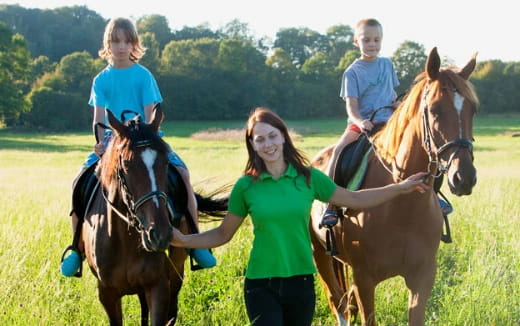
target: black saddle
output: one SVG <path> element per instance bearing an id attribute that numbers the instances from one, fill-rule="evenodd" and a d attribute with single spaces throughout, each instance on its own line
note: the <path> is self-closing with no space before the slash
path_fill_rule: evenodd
<path id="1" fill-rule="evenodd" d="M 369 134 L 365 133 L 361 133 L 358 139 L 345 147 L 339 156 L 334 171 L 334 179 L 335 183 L 343 187 L 347 186 L 349 182 L 355 174 L 364 156 L 371 146 L 370 141 L 368 137 L 375 133 L 382 128 L 385 124 L 376 124 Z"/>

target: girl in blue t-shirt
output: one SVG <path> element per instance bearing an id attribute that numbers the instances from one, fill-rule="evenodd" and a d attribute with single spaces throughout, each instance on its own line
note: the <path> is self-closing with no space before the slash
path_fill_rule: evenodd
<path id="1" fill-rule="evenodd" d="M 103 47 L 99 52 L 100 57 L 106 59 L 108 64 L 93 80 L 89 104 L 94 109 L 93 120 L 93 127 L 97 142 L 94 146 L 94 152 L 90 154 L 76 180 L 90 167 L 96 163 L 104 152 L 110 138 L 111 132 L 99 127 L 99 124 L 106 124 L 106 110 L 109 110 L 122 121 L 126 121 L 138 114 L 147 124 L 152 117 L 152 112 L 155 106 L 163 101 L 156 80 L 148 69 L 138 63 L 139 59 L 144 55 L 145 49 L 141 43 L 134 24 L 127 18 L 114 18 L 106 25 L 103 41 Z M 196 200 L 191 184 L 187 167 L 174 151 L 170 151 L 168 157 L 170 161 L 177 169 L 182 177 L 188 191 L 188 209 L 196 225 L 198 218 Z M 76 275 L 81 265 L 81 254 L 82 248 L 80 239 L 75 239 L 75 243 L 66 250 L 72 249 L 62 262 L 60 268 L 63 275 L 68 276 Z M 213 267 L 217 262 L 208 249 L 197 249 L 190 252 L 199 265 L 205 268 Z M 73 207 L 71 215 L 73 234 L 78 224 L 78 217 Z"/>

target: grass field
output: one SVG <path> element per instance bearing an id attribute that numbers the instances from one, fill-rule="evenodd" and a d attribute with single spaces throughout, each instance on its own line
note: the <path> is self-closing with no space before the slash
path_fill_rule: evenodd
<path id="1" fill-rule="evenodd" d="M 97 298 L 95 279 L 86 267 L 82 279 L 66 279 L 57 272 L 61 253 L 72 239 L 69 219 L 71 182 L 94 142 L 90 133 L 54 134 L 21 133 L 0 129 L 0 262 L 0 325 L 107 325 L 105 314 Z M 475 125 L 475 162 L 478 172 L 478 182 L 471 196 L 458 198 L 443 189 L 456 209 L 450 218 L 454 243 L 440 245 L 438 273 L 427 311 L 427 325 L 520 325 L 520 154 L 520 117 L 479 117 Z M 207 326 L 212 325 L 248 325 L 242 295 L 243 275 L 252 237 L 250 225 L 246 222 L 232 241 L 214 251 L 219 263 L 216 268 L 194 272 L 187 270 L 181 295 L 179 325 Z M 231 183 L 241 174 L 245 163 L 246 151 L 242 140 L 194 140 L 189 137 L 192 133 L 210 128 L 242 128 L 244 122 L 169 122 L 164 124 L 165 138 L 189 166 L 195 187 L 209 191 L 221 185 Z M 377 316 L 380 325 L 407 325 L 407 292 L 402 279 L 394 278 L 378 286 L 376 302 Z M 288 121 L 289 126 L 302 136 L 296 143 L 310 158 L 322 148 L 334 142 L 344 127 L 344 122 L 336 120 Z M 334 324 L 330 314 L 320 283 L 316 282 L 319 299 L 313 326 Z M 124 297 L 124 313 L 126 325 L 139 325 L 139 307 L 136 297 Z"/>

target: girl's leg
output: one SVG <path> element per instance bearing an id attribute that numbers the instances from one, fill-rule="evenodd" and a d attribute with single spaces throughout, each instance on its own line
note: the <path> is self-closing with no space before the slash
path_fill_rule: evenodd
<path id="1" fill-rule="evenodd" d="M 190 179 L 188 170 L 182 166 L 176 166 L 185 184 L 188 196 L 187 195 L 188 200 L 187 205 L 188 210 L 198 231 L 198 212 L 196 199 L 195 195 Z M 215 258 L 208 249 L 201 249 L 198 248 L 190 250 L 190 254 L 201 267 L 206 268 L 210 268 L 216 266 L 216 260 Z"/>

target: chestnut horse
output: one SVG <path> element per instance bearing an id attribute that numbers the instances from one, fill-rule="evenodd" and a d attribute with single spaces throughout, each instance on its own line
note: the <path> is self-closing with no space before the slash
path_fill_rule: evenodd
<path id="1" fill-rule="evenodd" d="M 359 311 L 363 325 L 376 325 L 374 304 L 375 288 L 378 283 L 395 276 L 403 277 L 409 292 L 408 313 L 409 325 L 423 325 L 427 301 L 431 293 L 436 273 L 436 255 L 442 234 L 443 216 L 433 187 L 428 192 L 403 195 L 373 208 L 361 210 L 345 209 L 344 216 L 334 228 L 338 253 L 335 257 L 327 256 L 325 230 L 318 227 L 324 205 L 314 205 L 311 226 L 314 255 L 319 274 L 329 299 L 329 305 L 339 325 L 351 324 Z M 368 158 L 368 166 L 361 188 L 377 187 L 400 181 L 417 172 L 430 171 L 431 175 L 426 182 L 432 184 L 434 178 L 447 174 L 450 191 L 457 196 L 470 195 L 476 182 L 476 170 L 473 164 L 472 141 L 472 121 L 478 107 L 478 99 L 468 79 L 476 66 L 476 55 L 462 68 L 441 68 L 439 56 L 435 47 L 429 54 L 424 72 L 417 76 L 415 83 L 385 126 L 371 138 L 372 150 Z M 332 146 L 321 151 L 313 160 L 313 166 L 324 169 L 331 154 Z M 352 268 L 352 288 L 348 288 L 348 268 Z"/>
<path id="2" fill-rule="evenodd" d="M 169 147 L 157 134 L 163 115 L 161 108 L 155 108 L 150 125 L 140 122 L 138 118 L 122 124 L 108 111 L 109 123 L 113 130 L 113 135 L 110 143 L 97 168 L 101 186 L 95 190 L 91 205 L 87 208 L 82 228 L 82 237 L 86 258 L 92 272 L 97 279 L 99 299 L 107 314 L 111 325 L 123 325 L 121 298 L 125 295 L 137 294 L 141 305 L 141 325 L 147 325 L 150 317 L 152 325 L 173 325 L 176 319 L 178 294 L 182 285 L 185 260 L 187 256 L 185 249 L 170 246 L 172 235 L 171 229 L 174 222 L 184 232 L 188 232 L 185 219 L 177 218 L 177 212 L 186 212 L 186 202 L 181 202 L 179 207 L 172 207 L 179 202 L 175 198 L 179 194 L 173 194 L 168 183 L 169 165 L 168 157 Z M 215 200 L 197 195 L 200 210 L 211 215 L 226 209 L 225 200 Z M 181 198 L 186 199 L 186 188 L 177 187 Z"/>

